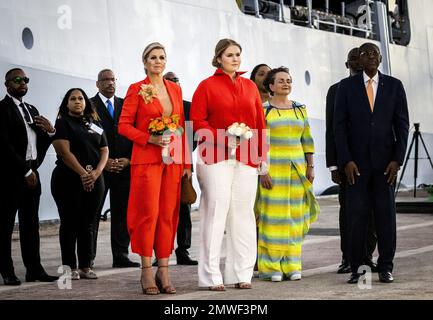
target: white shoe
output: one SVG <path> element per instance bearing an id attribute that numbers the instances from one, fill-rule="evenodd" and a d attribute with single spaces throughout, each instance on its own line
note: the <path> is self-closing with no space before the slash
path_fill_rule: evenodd
<path id="1" fill-rule="evenodd" d="M 282 275 L 274 275 L 272 276 L 271 277 L 271 281 L 274 282 L 281 282 L 283 278 Z"/>
<path id="2" fill-rule="evenodd" d="M 290 274 L 289 280 L 293 281 L 300 280 L 301 280 L 301 274 L 300 272 L 297 272 L 293 273 L 291 276 Z"/>
<path id="3" fill-rule="evenodd" d="M 86 272 L 84 272 L 84 271 L 80 269 L 79 272 L 80 277 L 84 279 L 96 279 L 98 278 L 96 274 L 93 270 L 90 269 Z"/>
<path id="4" fill-rule="evenodd" d="M 71 280 L 78 280 L 80 279 L 80 275 L 78 271 L 76 270 L 72 270 L 71 275 Z"/>

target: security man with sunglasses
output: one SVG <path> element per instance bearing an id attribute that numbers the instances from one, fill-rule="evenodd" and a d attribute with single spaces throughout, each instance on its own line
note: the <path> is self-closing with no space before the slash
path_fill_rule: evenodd
<path id="1" fill-rule="evenodd" d="M 28 89 L 29 79 L 22 69 L 15 68 L 8 71 L 5 76 L 5 85 L 7 89 L 7 93 L 4 99 L 0 101 L 0 149 L 2 153 L 0 160 L 1 169 L 0 174 L 1 187 L 0 194 L 0 272 L 6 285 L 20 285 L 21 281 L 15 275 L 11 254 L 12 236 L 16 214 L 18 210 L 20 240 L 22 257 L 26 270 L 25 278 L 27 282 L 39 281 L 44 282 L 56 281 L 58 277 L 48 275 L 42 266 L 40 260 L 39 220 L 38 214 L 41 191 L 41 186 L 37 169 L 41 164 L 51 143 L 51 138 L 55 132 L 53 125 L 47 119 L 40 115 L 35 107 L 23 101 Z"/>

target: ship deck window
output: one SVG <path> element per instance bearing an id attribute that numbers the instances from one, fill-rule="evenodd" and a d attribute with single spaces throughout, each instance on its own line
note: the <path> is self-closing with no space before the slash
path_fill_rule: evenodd
<path id="1" fill-rule="evenodd" d="M 332 32 L 340 33 L 370 39 L 379 40 L 378 20 L 378 16 L 374 11 L 373 2 L 383 2 L 386 6 L 389 24 L 388 28 L 391 42 L 403 45 L 407 45 L 410 39 L 409 20 L 407 6 L 407 0 L 380 0 L 370 1 L 369 9 L 367 9 L 366 0 L 348 0 L 344 1 L 324 0 L 236 0 L 239 7 L 245 14 L 254 15 L 261 18 L 270 19 L 286 23 L 292 23 L 296 25 Z"/>

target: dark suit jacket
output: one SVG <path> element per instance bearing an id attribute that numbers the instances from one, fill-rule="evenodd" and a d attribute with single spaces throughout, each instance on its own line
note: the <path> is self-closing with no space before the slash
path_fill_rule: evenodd
<path id="1" fill-rule="evenodd" d="M 334 115 L 335 103 L 336 95 L 339 83 L 336 83 L 329 88 L 326 98 L 326 165 L 328 168 L 334 166 L 338 166 L 337 161 L 337 156 L 335 143 L 334 132 Z"/>
<path id="2" fill-rule="evenodd" d="M 1 177 L 16 179 L 17 178 L 23 178 L 30 168 L 26 163 L 26 153 L 28 142 L 27 134 L 23 118 L 20 112 L 12 99 L 6 95 L 4 99 L 0 101 L 0 149 L 2 153 L 0 162 L 3 168 L 0 172 Z M 48 148 L 53 140 L 44 131 L 35 126 L 34 130 L 37 136 L 37 151 L 36 168 L 40 166 L 44 159 Z M 32 117 L 38 116 L 39 112 L 34 106 L 25 103 Z"/>
<path id="3" fill-rule="evenodd" d="M 190 121 L 189 115 L 190 113 L 191 102 L 183 100 L 183 104 L 185 117 L 185 121 Z M 189 145 L 191 154 L 196 148 L 197 146 L 197 141 L 193 141 L 195 140 L 193 139 L 192 144 Z M 192 139 L 193 137 L 194 139 L 194 134 L 192 126 L 189 126 L 188 130 L 192 135 Z"/>
<path id="4" fill-rule="evenodd" d="M 354 161 L 360 168 L 369 169 L 384 170 L 390 161 L 396 161 L 401 165 L 403 164 L 407 143 L 409 125 L 407 99 L 401 80 L 379 73 L 379 82 L 373 112 L 371 112 L 363 79 L 363 73 L 344 79 L 340 83 L 337 93 L 334 118 L 334 130 L 339 166 L 343 168 L 349 161 Z"/>
<path id="5" fill-rule="evenodd" d="M 100 98 L 98 93 L 95 96 L 90 99 L 96 110 L 100 118 L 100 122 L 105 132 L 107 139 L 109 150 L 109 158 L 115 159 L 116 158 L 126 158 L 131 159 L 132 147 L 132 142 L 123 136 L 118 133 L 118 123 L 122 109 L 123 103 L 123 99 L 114 96 L 114 103 L 115 119 L 112 119 L 105 105 Z"/>

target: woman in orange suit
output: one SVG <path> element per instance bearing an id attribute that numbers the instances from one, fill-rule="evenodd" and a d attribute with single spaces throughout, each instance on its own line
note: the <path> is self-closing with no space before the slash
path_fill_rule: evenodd
<path id="1" fill-rule="evenodd" d="M 162 148 L 168 144 L 161 136 L 149 135 L 148 129 L 151 119 L 163 116 L 180 115 L 180 125 L 184 128 L 184 120 L 182 94 L 179 86 L 162 78 L 166 63 L 166 54 L 164 46 L 159 43 L 151 43 L 144 50 L 142 58 L 147 77 L 142 81 L 132 84 L 129 88 L 123 106 L 119 122 L 119 133 L 133 141 L 133 149 L 131 163 L 131 183 L 127 217 L 128 229 L 130 234 L 132 251 L 140 255 L 142 260 L 141 286 L 144 294 L 154 295 L 160 293 L 174 294 L 176 290 L 170 281 L 168 270 L 168 260 L 174 246 L 175 232 L 177 228 L 180 197 L 180 182 L 183 175 L 191 176 L 190 162 L 185 160 L 185 155 L 189 153 L 182 148 L 182 156 L 168 165 L 162 158 Z M 158 260 L 158 269 L 154 279 L 151 267 L 152 253 L 153 249 Z M 150 93 L 144 94 L 142 88 L 152 84 Z M 176 139 L 185 148 L 184 137 Z"/>

